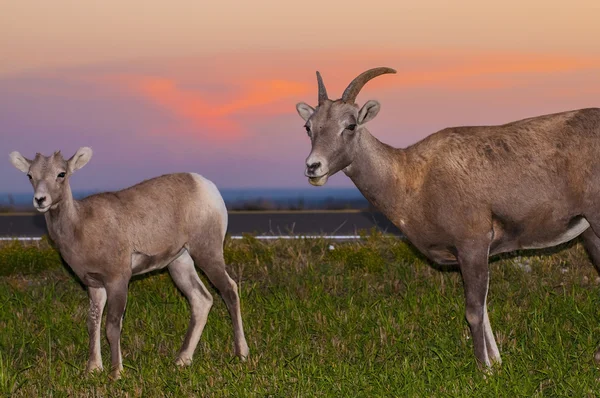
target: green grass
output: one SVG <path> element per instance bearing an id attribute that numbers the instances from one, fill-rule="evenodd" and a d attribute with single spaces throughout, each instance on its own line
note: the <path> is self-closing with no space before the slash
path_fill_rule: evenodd
<path id="1" fill-rule="evenodd" d="M 488 304 L 490 318 L 504 362 L 491 376 L 477 370 L 464 313 L 463 291 L 459 272 L 435 269 L 405 243 L 396 239 L 373 235 L 359 242 L 335 243 L 333 251 L 326 240 L 263 242 L 250 238 L 226 242 L 226 257 L 232 276 L 239 282 L 244 324 L 251 353 L 246 364 L 234 358 L 230 318 L 222 301 L 211 287 L 215 302 L 191 367 L 179 369 L 172 364 L 187 327 L 189 316 L 188 305 L 165 272 L 134 280 L 130 285 L 128 306 L 123 326 L 122 342 L 125 370 L 122 381 L 109 382 L 106 371 L 88 377 L 83 372 L 87 358 L 87 334 L 85 324 L 88 302 L 86 292 L 62 264 L 59 257 L 47 243 L 29 244 L 9 243 L 0 247 L 0 354 L 0 395 L 37 396 L 258 396 L 288 397 L 473 396 L 479 397 L 594 396 L 600 389 L 600 372 L 592 358 L 600 339 L 597 274 L 578 243 L 551 253 L 529 252 L 492 261 Z M 105 368 L 109 366 L 108 344 L 103 338 L 103 359 Z"/>

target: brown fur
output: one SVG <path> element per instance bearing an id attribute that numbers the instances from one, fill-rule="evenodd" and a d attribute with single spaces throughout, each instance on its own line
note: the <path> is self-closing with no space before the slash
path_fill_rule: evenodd
<path id="1" fill-rule="evenodd" d="M 340 101 L 325 100 L 315 109 L 305 104 L 297 104 L 298 112 L 306 121 L 313 148 L 307 160 L 307 175 L 315 185 L 323 185 L 329 176 L 343 169 L 367 199 L 381 210 L 407 237 L 418 249 L 435 262 L 443 264 L 459 263 L 465 287 L 466 314 L 471 328 L 477 360 L 486 366 L 500 360 L 487 315 L 486 304 L 488 277 L 488 256 L 517 249 L 548 247 L 573 238 L 583 232 L 584 241 L 595 265 L 600 267 L 600 205 L 597 200 L 600 194 L 600 108 L 586 109 L 536 117 L 496 126 L 455 127 L 442 130 L 405 149 L 396 149 L 382 143 L 370 134 L 364 124 L 375 116 L 379 108 L 378 102 L 370 101 L 362 108 Z M 353 132 L 343 128 L 351 123 L 358 124 Z"/>
<path id="2" fill-rule="evenodd" d="M 192 314 L 188 331 L 177 359 L 179 365 L 189 364 L 205 323 L 213 299 L 194 270 L 194 263 L 202 269 L 223 296 L 233 319 L 236 355 L 245 358 L 249 353 L 244 336 L 236 284 L 226 273 L 223 255 L 223 244 L 227 223 L 227 215 L 224 203 L 214 184 L 200 176 L 187 173 L 166 175 L 148 180 L 121 191 L 96 194 L 79 201 L 73 198 L 69 183 L 69 176 L 88 162 L 92 151 L 82 147 L 74 157 L 66 161 L 59 152 L 49 157 L 38 154 L 32 162 L 15 152 L 10 155 L 14 166 L 29 174 L 34 190 L 34 205 L 45 214 L 49 234 L 65 260 L 89 290 L 90 306 L 88 329 L 90 336 L 90 357 L 87 369 L 91 371 L 102 368 L 100 353 L 100 324 L 104 303 L 108 305 L 106 327 L 111 350 L 112 368 L 111 377 L 118 378 L 122 369 L 120 346 L 121 322 L 126 303 L 128 284 L 131 276 L 168 266 L 174 281 L 190 302 Z"/>

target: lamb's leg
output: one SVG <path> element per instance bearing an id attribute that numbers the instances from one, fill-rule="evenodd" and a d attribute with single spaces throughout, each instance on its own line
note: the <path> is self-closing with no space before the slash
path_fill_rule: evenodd
<path id="1" fill-rule="evenodd" d="M 222 250 L 210 253 L 191 250 L 190 253 L 196 265 L 202 269 L 211 282 L 219 291 L 228 308 L 232 320 L 234 335 L 235 354 L 243 360 L 247 358 L 249 350 L 244 333 L 239 298 L 236 284 L 227 273 Z"/>
<path id="2" fill-rule="evenodd" d="M 500 355 L 494 338 L 487 314 L 486 301 L 489 283 L 488 252 L 488 247 L 485 243 L 481 245 L 469 244 L 464 247 L 458 249 L 458 259 L 463 279 L 466 304 L 466 317 L 469 324 L 473 340 L 475 355 L 480 365 L 486 367 L 491 367 L 492 363 L 501 361 Z"/>
<path id="3" fill-rule="evenodd" d="M 109 342 L 111 353 L 111 367 L 110 378 L 119 380 L 122 369 L 123 370 L 121 349 L 120 344 L 120 337 L 121 333 L 123 316 L 126 305 L 129 278 L 124 278 L 107 284 L 106 283 L 107 301 L 107 307 L 106 328 L 107 338 Z"/>
<path id="4" fill-rule="evenodd" d="M 592 228 L 588 228 L 587 230 L 582 233 L 583 244 L 593 264 L 599 273 L 600 271 L 600 238 Z M 594 359 L 598 363 L 600 363 L 600 348 L 595 351 Z M 595 229 L 600 231 L 600 228 Z"/>
<path id="5" fill-rule="evenodd" d="M 191 315 L 189 326 L 182 346 L 176 360 L 176 364 L 180 366 L 189 365 L 192 361 L 193 355 L 206 323 L 213 301 L 212 296 L 200 279 L 194 266 L 194 262 L 187 251 L 168 265 L 168 269 L 173 280 L 176 285 L 186 297 L 190 305 Z"/>
<path id="6" fill-rule="evenodd" d="M 100 288 L 88 287 L 88 294 L 90 302 L 87 323 L 89 338 L 89 357 L 86 372 L 90 372 L 103 369 L 101 354 L 101 324 L 102 316 L 107 297 L 105 288 L 101 287 Z"/>

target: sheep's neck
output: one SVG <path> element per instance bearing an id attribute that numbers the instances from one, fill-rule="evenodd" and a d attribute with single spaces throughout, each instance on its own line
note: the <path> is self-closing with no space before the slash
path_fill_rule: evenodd
<path id="1" fill-rule="evenodd" d="M 365 129 L 361 133 L 360 142 L 351 165 L 344 169 L 345 174 L 351 179 L 364 196 L 368 200 L 393 222 L 398 225 L 406 211 L 406 206 L 411 194 L 411 189 L 407 181 L 406 154 L 405 150 L 394 148 L 379 141 Z"/>
<path id="2" fill-rule="evenodd" d="M 68 242 L 72 242 L 75 238 L 74 233 L 75 226 L 77 225 L 79 217 L 79 203 L 73 197 L 70 186 L 66 184 L 61 201 L 48 211 L 45 215 L 46 222 L 51 239 L 60 247 Z"/>

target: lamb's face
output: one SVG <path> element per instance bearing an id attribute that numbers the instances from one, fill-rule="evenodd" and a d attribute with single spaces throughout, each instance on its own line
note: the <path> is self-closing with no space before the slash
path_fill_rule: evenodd
<path id="1" fill-rule="evenodd" d="M 13 165 L 18 169 L 27 174 L 34 190 L 33 203 L 34 208 L 42 213 L 46 212 L 57 207 L 66 195 L 71 195 L 68 190 L 69 184 L 68 179 L 72 173 L 87 163 L 91 157 L 91 149 L 87 148 L 80 148 L 74 156 L 67 161 L 63 157 L 59 150 L 50 156 L 44 156 L 38 153 L 32 161 L 24 157 L 19 152 L 14 152 L 10 154 L 10 159 Z"/>
<path id="2" fill-rule="evenodd" d="M 66 185 L 68 185 L 68 167 L 67 163 L 59 152 L 57 152 L 48 157 L 37 154 L 31 165 L 27 174 L 34 189 L 33 205 L 38 211 L 43 213 L 54 207 L 58 206 L 63 197 L 63 193 Z"/>

